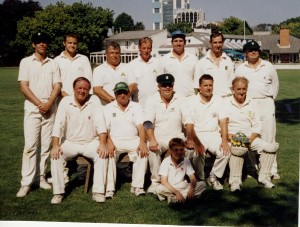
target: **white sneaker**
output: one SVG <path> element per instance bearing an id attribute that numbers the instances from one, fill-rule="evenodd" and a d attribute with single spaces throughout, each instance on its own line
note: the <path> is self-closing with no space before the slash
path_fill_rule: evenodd
<path id="1" fill-rule="evenodd" d="M 40 188 L 48 190 L 52 188 L 50 184 L 46 182 L 48 181 L 45 180 L 45 178 L 41 178 L 40 181 L 39 185 L 40 187 Z"/>
<path id="2" fill-rule="evenodd" d="M 240 186 L 240 184 L 239 183 L 235 181 L 235 183 L 234 181 L 231 185 L 231 189 L 230 187 L 231 191 L 231 192 L 235 192 L 237 190 L 241 191 Z"/>
<path id="3" fill-rule="evenodd" d="M 93 193 L 92 199 L 96 202 L 99 203 L 104 203 L 106 199 L 105 198 L 104 194 L 98 193 Z"/>
<path id="4" fill-rule="evenodd" d="M 60 204 L 62 201 L 64 197 L 64 195 L 62 194 L 56 194 L 56 196 L 55 194 L 51 200 L 51 204 Z"/>
<path id="5" fill-rule="evenodd" d="M 134 194 L 137 196 L 144 195 L 146 194 L 143 188 L 135 188 Z"/>
<path id="6" fill-rule="evenodd" d="M 111 198 L 112 199 L 114 195 L 114 191 L 107 191 L 105 194 L 105 198 Z"/>
<path id="7" fill-rule="evenodd" d="M 28 194 L 30 190 L 30 186 L 21 186 L 21 187 L 16 195 L 16 197 L 24 197 Z"/>
<path id="8" fill-rule="evenodd" d="M 271 177 L 271 179 L 275 180 L 279 180 L 280 179 L 280 175 L 276 173 L 277 174 L 273 174 Z"/>
<path id="9" fill-rule="evenodd" d="M 207 181 L 208 185 L 212 187 L 214 191 L 215 190 L 222 190 L 223 188 L 222 184 L 215 178 L 213 177 L 209 177 Z"/>
<path id="10" fill-rule="evenodd" d="M 275 186 L 270 180 L 266 179 L 261 182 L 260 183 L 266 188 L 270 189 L 275 187 Z"/>
<path id="11" fill-rule="evenodd" d="M 156 190 L 156 186 L 153 184 L 151 184 L 147 191 L 147 193 L 153 194 L 156 195 L 157 194 Z"/>
<path id="12" fill-rule="evenodd" d="M 167 203 L 171 205 L 172 204 L 176 204 L 177 202 L 176 196 L 168 196 L 167 201 L 169 202 Z"/>

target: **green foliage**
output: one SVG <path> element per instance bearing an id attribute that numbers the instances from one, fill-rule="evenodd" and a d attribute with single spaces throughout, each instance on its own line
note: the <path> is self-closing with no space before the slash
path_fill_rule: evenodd
<path id="1" fill-rule="evenodd" d="M 129 31 L 134 30 L 134 21 L 131 16 L 124 12 L 119 15 L 118 15 L 114 21 L 114 27 L 115 31 Z"/>
<path id="2" fill-rule="evenodd" d="M 136 22 L 135 27 L 134 25 L 134 30 L 137 31 L 141 30 L 145 30 L 145 27 L 143 23 L 141 22 Z"/>
<path id="3" fill-rule="evenodd" d="M 23 2 L 19 0 L 5 0 L 0 6 L 0 26 L 1 30 L 0 37 L 0 54 L 1 58 L 0 61 L 0 65 L 14 65 L 18 62 L 15 57 L 18 52 L 18 50 L 11 48 L 10 43 L 15 39 L 17 31 L 17 22 L 24 17 L 33 17 L 36 11 L 41 11 L 42 9 L 38 2 L 33 1 Z"/>
<path id="4" fill-rule="evenodd" d="M 243 35 L 244 33 L 244 21 L 232 16 L 230 18 L 226 18 L 219 27 L 220 31 L 224 34 Z M 251 28 L 248 24 L 249 23 L 245 22 L 245 34 L 248 35 L 252 35 L 253 33 L 252 29 Z"/>
<path id="5" fill-rule="evenodd" d="M 91 200 L 92 191 L 85 195 L 83 182 L 78 182 L 76 178 L 71 178 L 66 198 L 61 205 L 51 205 L 52 191 L 35 188 L 24 198 L 16 198 L 16 194 L 20 186 L 20 176 L 22 153 L 24 143 L 23 132 L 23 104 L 24 98 L 18 90 L 17 76 L 18 68 L 0 68 L 0 110 L 1 114 L 0 129 L 0 157 L 0 164 L 2 168 L 0 186 L 0 221 L 20 221 L 38 221 L 61 222 L 150 224 L 171 225 L 214 226 L 288 226 L 294 227 L 298 226 L 299 194 L 299 139 L 300 133 L 299 126 L 300 122 L 299 115 L 300 70 L 278 70 L 280 85 L 279 96 L 276 101 L 277 140 L 280 144 L 280 149 L 277 156 L 279 172 L 281 179 L 274 182 L 276 186 L 273 190 L 262 188 L 255 179 L 247 178 L 243 181 L 242 193 L 231 193 L 227 181 L 224 185 L 224 191 L 215 191 L 207 186 L 207 191 L 195 205 L 188 205 L 180 209 L 169 207 L 166 201 L 159 202 L 157 198 L 148 194 L 142 197 L 137 197 L 130 193 L 130 183 L 122 184 L 113 199 L 101 204 L 97 204 Z"/>
<path id="6" fill-rule="evenodd" d="M 42 11 L 36 13 L 34 18 L 24 17 L 23 20 L 18 22 L 18 33 L 15 42 L 12 43 L 12 47 L 16 48 L 25 49 L 25 52 L 19 57 L 23 57 L 32 53 L 31 40 L 31 35 L 39 31 L 47 33 L 50 36 L 51 40 L 48 50 L 48 54 L 53 57 L 59 54 L 63 49 L 63 38 L 66 33 L 76 33 L 79 37 L 79 41 L 78 51 L 84 54 L 88 54 L 93 51 L 101 50 L 103 44 L 103 40 L 107 35 L 108 28 L 112 26 L 113 16 L 112 11 L 98 7 L 94 8 L 91 3 L 83 4 L 82 2 L 71 5 L 67 5 L 59 1 L 56 5 L 49 5 Z"/>
<path id="7" fill-rule="evenodd" d="M 190 33 L 193 32 L 192 24 L 188 22 L 181 22 L 177 23 L 171 23 L 166 26 L 166 29 L 171 33 L 177 30 L 180 30 L 186 33 Z"/>
<path id="8" fill-rule="evenodd" d="M 282 22 L 278 25 L 273 28 L 272 33 L 275 34 L 279 34 L 281 28 L 288 28 L 290 31 L 290 35 L 291 35 L 300 39 L 300 15 L 299 17 L 293 18 L 291 18 L 287 20 Z"/>

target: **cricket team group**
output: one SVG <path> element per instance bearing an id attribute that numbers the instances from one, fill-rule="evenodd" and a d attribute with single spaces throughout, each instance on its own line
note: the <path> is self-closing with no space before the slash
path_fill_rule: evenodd
<path id="1" fill-rule="evenodd" d="M 25 197 L 35 183 L 44 189 L 53 190 L 52 204 L 59 204 L 65 199 L 65 187 L 69 180 L 67 161 L 82 155 L 93 161 L 94 170 L 92 192 L 92 199 L 96 202 L 101 203 L 116 196 L 117 168 L 116 164 L 122 155 L 127 154 L 132 166 L 131 192 L 137 197 L 149 193 L 155 194 L 159 200 L 167 200 L 169 204 L 180 203 L 199 198 L 208 185 L 214 190 L 221 190 L 225 187 L 221 184 L 225 171 L 229 167 L 229 185 L 232 192 L 241 190 L 244 163 L 247 164 L 247 174 L 257 179 L 258 184 L 266 188 L 274 188 L 274 180 L 279 179 L 276 154 L 279 144 L 275 141 L 276 127 L 274 101 L 278 93 L 279 85 L 277 73 L 271 63 L 260 58 L 261 48 L 255 40 L 244 43 L 243 49 L 246 60 L 236 68 L 230 57 L 223 51 L 224 37 L 221 32 L 212 32 L 210 36 L 211 47 L 201 59 L 185 50 L 186 36 L 183 31 L 177 30 L 171 34 L 172 51 L 160 58 L 156 58 L 151 55 L 152 47 L 152 38 L 146 37 L 139 39 L 139 56 L 128 63 L 121 63 L 121 49 L 119 43 L 113 41 L 106 44 L 106 61 L 92 70 L 89 58 L 77 52 L 78 38 L 76 34 L 67 34 L 64 38 L 64 51 L 54 59 L 47 57 L 47 49 L 50 42 L 48 35 L 40 32 L 32 36 L 33 55 L 23 58 L 20 63 L 18 78 L 21 93 L 25 96 L 24 111 L 24 145 L 21 174 L 21 187 L 16 196 Z M 49 155 L 51 162 L 51 178 L 46 179 L 46 172 Z M 150 171 L 151 186 L 145 189 L 145 174 Z M 213 163 L 209 171 L 205 166 L 207 157 L 213 157 Z"/>

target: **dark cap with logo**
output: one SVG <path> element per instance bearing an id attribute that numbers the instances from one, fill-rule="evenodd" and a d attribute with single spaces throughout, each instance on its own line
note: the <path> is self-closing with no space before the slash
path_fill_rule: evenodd
<path id="1" fill-rule="evenodd" d="M 170 74 L 161 74 L 163 75 L 159 75 L 156 79 L 157 83 L 160 84 L 173 84 L 175 80 L 173 76 Z"/>
<path id="2" fill-rule="evenodd" d="M 50 39 L 48 35 L 44 33 L 40 32 L 33 34 L 31 39 L 32 43 L 33 43 L 37 44 L 43 42 L 43 43 L 47 43 L 47 45 L 50 41 Z"/>
<path id="3" fill-rule="evenodd" d="M 129 89 L 128 85 L 124 82 L 118 82 L 115 86 L 113 90 L 115 92 L 122 90 L 127 91 L 129 91 Z"/>
<path id="4" fill-rule="evenodd" d="M 180 30 L 175 30 L 177 31 L 172 32 L 171 36 L 172 34 L 172 40 L 177 39 L 175 38 L 180 38 L 185 39 L 186 36 L 184 32 Z"/>
<path id="5" fill-rule="evenodd" d="M 260 45 L 255 41 L 249 41 L 251 42 L 246 42 L 248 43 L 244 44 L 243 48 L 243 52 L 249 51 L 256 50 L 260 51 Z"/>

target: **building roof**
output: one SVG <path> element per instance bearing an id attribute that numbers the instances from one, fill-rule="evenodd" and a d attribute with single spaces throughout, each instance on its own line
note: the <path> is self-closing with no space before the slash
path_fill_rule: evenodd
<path id="1" fill-rule="evenodd" d="M 150 37 L 159 33 L 163 31 L 159 30 L 142 30 L 140 31 L 127 31 L 123 32 L 113 35 L 106 39 L 106 41 L 110 41 L 115 40 L 113 41 L 122 40 L 128 40 L 139 39 L 145 37 Z"/>

